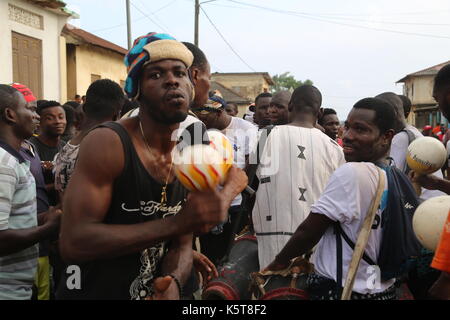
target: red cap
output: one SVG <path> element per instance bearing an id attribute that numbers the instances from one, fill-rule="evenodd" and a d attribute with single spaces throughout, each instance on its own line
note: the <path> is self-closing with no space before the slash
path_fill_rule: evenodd
<path id="1" fill-rule="evenodd" d="M 432 128 L 432 126 L 431 125 L 427 125 L 423 127 L 423 130 L 431 130 Z"/>
<path id="2" fill-rule="evenodd" d="M 21 92 L 27 102 L 29 102 L 37 100 L 30 89 L 26 86 L 18 83 L 12 83 L 11 86 Z"/>

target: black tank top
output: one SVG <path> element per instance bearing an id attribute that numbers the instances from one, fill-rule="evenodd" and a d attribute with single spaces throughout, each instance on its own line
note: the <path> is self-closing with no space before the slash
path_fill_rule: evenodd
<path id="1" fill-rule="evenodd" d="M 188 192 L 177 179 L 167 186 L 167 205 L 160 206 L 162 186 L 148 172 L 143 165 L 126 130 L 118 122 L 110 122 L 99 126 L 112 129 L 118 134 L 122 142 L 125 158 L 124 170 L 114 183 L 113 192 L 110 207 L 103 223 L 110 224 L 136 224 L 148 221 L 160 219 L 175 215 L 181 208 Z M 80 265 L 81 273 L 81 289 L 69 289 L 66 283 L 71 274 L 64 273 L 58 289 L 57 298 L 62 299 L 141 299 L 151 294 L 153 279 L 160 275 L 160 264 L 162 256 L 167 252 L 168 242 L 162 242 L 140 253 L 132 254 L 106 260 L 96 260 Z"/>

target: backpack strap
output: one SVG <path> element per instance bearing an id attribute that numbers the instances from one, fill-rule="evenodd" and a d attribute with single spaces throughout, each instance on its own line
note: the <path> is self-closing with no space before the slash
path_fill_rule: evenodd
<path id="1" fill-rule="evenodd" d="M 339 222 L 334 225 L 336 235 L 340 238 L 342 237 L 352 250 L 356 249 L 355 248 L 355 243 L 350 239 L 342 228 Z M 365 261 L 370 265 L 375 265 L 378 263 L 375 263 L 364 251 L 362 258 Z"/>
<path id="2" fill-rule="evenodd" d="M 337 265 L 336 270 L 336 287 L 337 297 L 340 297 L 342 294 L 342 271 L 343 268 L 342 263 L 342 238 L 338 228 L 339 223 L 337 222 L 334 226 L 334 231 L 336 238 L 336 261 Z"/>
<path id="3" fill-rule="evenodd" d="M 409 130 L 405 128 L 399 132 L 405 132 L 407 134 L 408 138 L 408 147 L 411 143 L 411 142 L 415 140 L 416 138 L 416 136 Z M 411 170 L 411 169 L 407 163 L 406 161 L 406 164 L 405 169 L 403 173 L 408 174 Z"/>
<path id="4" fill-rule="evenodd" d="M 378 185 L 375 197 L 372 200 L 371 204 L 364 220 L 363 225 L 359 233 L 355 247 L 349 267 L 347 276 L 344 288 L 342 293 L 341 300 L 348 300 L 350 299 L 360 261 L 363 255 L 371 230 L 376 213 L 379 206 L 384 189 L 385 183 L 385 177 L 381 168 L 376 167 L 378 172 Z"/>

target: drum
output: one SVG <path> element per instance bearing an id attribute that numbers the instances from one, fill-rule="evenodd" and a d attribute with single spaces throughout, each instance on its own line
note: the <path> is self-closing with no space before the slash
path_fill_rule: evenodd
<path id="1" fill-rule="evenodd" d="M 230 253 L 228 262 L 218 268 L 219 277 L 212 280 L 208 283 L 202 294 L 202 300 L 249 300 L 251 297 L 250 287 L 251 281 L 250 274 L 259 270 L 258 254 L 257 249 L 258 249 L 256 237 L 252 235 L 246 234 L 236 239 Z"/>
<path id="2" fill-rule="evenodd" d="M 297 257 L 287 269 L 275 272 L 256 272 L 251 274 L 252 282 L 252 289 L 254 297 L 259 300 L 309 300 L 309 296 L 307 292 L 307 280 L 308 274 L 313 272 L 313 265 L 303 258 Z"/>

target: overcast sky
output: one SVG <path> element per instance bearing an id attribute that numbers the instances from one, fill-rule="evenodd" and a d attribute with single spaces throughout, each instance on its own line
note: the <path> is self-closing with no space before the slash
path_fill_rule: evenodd
<path id="1" fill-rule="evenodd" d="M 211 63 L 213 72 L 268 72 L 273 75 L 289 71 L 299 80 L 311 79 L 323 94 L 323 106 L 336 109 L 340 118 L 344 120 L 352 106 L 357 100 L 386 91 L 402 93 L 402 85 L 394 83 L 410 73 L 450 60 L 450 1 L 446 0 L 312 0 L 308 1 L 292 0 L 217 0 L 203 4 L 200 16 L 200 37 L 199 44 Z M 131 0 L 132 39 L 152 31 L 169 33 L 179 40 L 194 42 L 194 0 Z M 80 19 L 70 21 L 82 29 L 127 48 L 127 40 L 125 0 L 65 0 L 69 8 L 80 14 Z M 207 15 L 240 58 L 236 56 L 209 21 Z"/>

